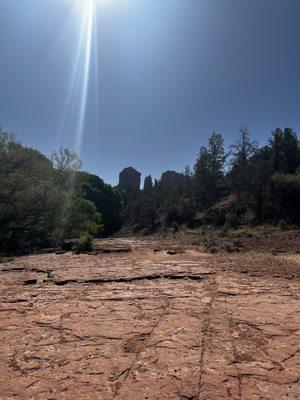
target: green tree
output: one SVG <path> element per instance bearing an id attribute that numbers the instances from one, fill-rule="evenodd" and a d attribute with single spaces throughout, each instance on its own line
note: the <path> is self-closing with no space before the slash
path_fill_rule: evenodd
<path id="1" fill-rule="evenodd" d="M 210 179 L 209 180 L 210 170 L 210 155 L 206 147 L 202 146 L 200 150 L 199 154 L 194 167 L 194 192 L 196 203 L 199 208 L 207 209 L 210 205 L 210 189 L 209 185 Z"/>
<path id="2" fill-rule="evenodd" d="M 40 247 L 56 246 L 66 237 L 76 237 L 88 234 L 96 237 L 103 232 L 103 222 L 105 222 L 107 233 L 119 229 L 121 224 L 122 202 L 120 194 L 109 185 L 107 185 L 98 177 L 77 171 L 81 164 L 76 154 L 65 149 L 61 149 L 50 159 L 34 149 L 23 147 L 16 137 L 0 128 L 0 253 L 21 252 Z"/>
<path id="3" fill-rule="evenodd" d="M 273 165 L 274 172 L 278 172 L 282 173 L 291 174 L 295 173 L 297 169 L 300 164 L 300 150 L 299 143 L 296 132 L 290 128 L 285 128 L 283 132 L 282 130 L 278 128 L 272 132 L 269 144 L 271 148 Z"/>
<path id="4" fill-rule="evenodd" d="M 68 214 L 65 216 L 64 227 L 64 237 L 69 238 L 77 238 L 85 235 L 98 236 L 100 235 L 103 229 L 102 220 L 101 214 L 97 210 L 95 204 L 88 200 L 79 198 L 74 200 Z"/>
<path id="5" fill-rule="evenodd" d="M 208 151 L 210 158 L 209 165 L 210 163 L 209 169 L 210 193 L 211 205 L 215 203 L 222 196 L 224 189 L 224 165 L 226 157 L 224 146 L 224 141 L 222 135 L 219 133 L 214 132 L 209 139 Z"/>
<path id="6" fill-rule="evenodd" d="M 272 180 L 272 194 L 273 198 L 275 215 L 274 214 L 275 220 L 285 220 L 292 223 L 300 224 L 300 206 L 299 208 L 300 200 L 300 174 L 299 172 L 295 174 L 287 174 L 277 173 L 273 175 Z"/>
<path id="7" fill-rule="evenodd" d="M 98 212 L 102 215 L 103 229 L 103 235 L 109 235 L 118 231 L 122 226 L 124 219 L 124 207 L 122 197 L 119 191 L 104 183 L 104 181 L 97 176 L 84 172 L 77 173 L 77 180 L 82 191 L 82 196 L 95 204 Z"/>
<path id="8" fill-rule="evenodd" d="M 249 132 L 247 126 L 241 126 L 239 131 L 239 135 L 235 143 L 231 147 L 231 152 L 230 150 L 232 168 L 229 175 L 231 182 L 232 190 L 240 196 L 244 193 L 247 188 L 249 173 L 249 161 L 251 157 L 255 154 L 258 148 L 257 142 L 251 141 Z"/>
<path id="9" fill-rule="evenodd" d="M 15 136 L 7 133 L 1 128 L 0 133 L 0 229 L 0 252 L 21 251 L 26 248 L 44 246 L 51 244 L 55 237 L 55 233 L 58 220 L 58 215 L 62 202 L 62 193 L 58 187 L 54 183 L 52 166 L 50 160 L 34 149 L 25 148 L 16 140 Z"/>
<path id="10" fill-rule="evenodd" d="M 270 147 L 266 146 L 257 151 L 250 159 L 248 168 L 249 172 L 248 177 L 248 181 L 246 189 L 246 193 L 247 205 L 254 214 L 256 222 L 262 222 L 262 221 L 270 218 L 272 214 L 271 180 L 273 172 L 272 163 L 272 156 Z"/>
<path id="11" fill-rule="evenodd" d="M 224 141 L 221 134 L 214 132 L 209 139 L 208 148 L 204 147 L 201 148 L 198 158 L 194 167 L 194 181 L 197 206 L 207 209 L 219 200 L 223 193 L 224 189 L 224 165 L 226 157 L 224 146 Z"/>

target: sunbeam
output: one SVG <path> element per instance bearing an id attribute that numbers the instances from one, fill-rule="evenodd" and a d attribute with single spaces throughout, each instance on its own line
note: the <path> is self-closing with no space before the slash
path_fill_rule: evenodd
<path id="1" fill-rule="evenodd" d="M 60 140 L 65 129 L 72 127 L 74 133 L 73 146 L 77 153 L 80 154 L 85 125 L 87 105 L 89 100 L 89 86 L 91 70 L 91 62 L 93 58 L 96 61 L 97 53 L 96 21 L 95 4 L 100 4 L 98 0 L 75 0 L 72 9 L 74 18 L 80 19 L 79 32 L 79 38 L 73 58 L 72 67 L 66 98 L 59 129 Z M 95 53 L 93 57 L 93 51 Z"/>
<path id="2" fill-rule="evenodd" d="M 77 1 L 83 7 L 89 6 L 91 3 L 94 6 L 106 6 L 114 2 L 118 1 L 120 0 L 74 0 Z"/>
<path id="3" fill-rule="evenodd" d="M 98 78 L 99 73 L 98 46 L 97 18 L 104 7 L 112 6 L 129 5 L 129 0 L 69 0 L 73 18 L 79 20 L 78 38 L 74 42 L 74 53 L 71 63 L 71 71 L 67 90 L 58 130 L 58 141 L 60 146 L 63 139 L 64 132 L 71 129 L 74 132 L 73 137 L 73 149 L 80 155 L 82 151 L 82 144 L 86 121 L 86 115 L 90 100 L 95 102 L 95 116 L 96 126 L 98 126 L 98 115 L 97 111 L 98 103 Z M 90 81 L 97 82 L 93 87 L 93 99 L 89 92 Z M 94 76 L 90 76 L 93 72 Z"/>
<path id="4" fill-rule="evenodd" d="M 88 0 L 85 4 L 83 23 L 83 30 L 84 40 L 82 41 L 84 46 L 83 53 L 83 64 L 81 82 L 81 89 L 79 106 L 78 123 L 76 135 L 75 140 L 75 148 L 78 153 L 80 153 L 82 141 L 85 119 L 86 109 L 88 98 L 88 94 L 89 80 L 91 59 L 92 49 L 93 36 L 94 6 L 94 0 Z"/>

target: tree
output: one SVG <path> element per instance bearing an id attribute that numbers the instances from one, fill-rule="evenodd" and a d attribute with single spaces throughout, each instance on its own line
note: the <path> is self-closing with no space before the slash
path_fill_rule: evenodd
<path id="1" fill-rule="evenodd" d="M 21 251 L 28 248 L 33 247 L 45 246 L 51 244 L 55 235 L 63 198 L 63 194 L 59 188 L 55 185 L 53 177 L 52 164 L 44 155 L 33 149 L 25 148 L 16 140 L 15 136 L 7 133 L 1 128 L 0 135 L 0 223 L 1 228 L 0 233 L 0 252 L 8 252 Z"/>
<path id="2" fill-rule="evenodd" d="M 223 139 L 221 134 L 213 132 L 209 139 L 208 148 L 203 146 L 200 150 L 198 158 L 194 167 L 194 181 L 197 206 L 207 209 L 219 200 L 223 192 L 224 180 L 224 174 L 223 170 L 226 157 L 225 152 Z"/>
<path id="3" fill-rule="evenodd" d="M 77 238 L 86 235 L 99 236 L 103 229 L 102 220 L 102 216 L 97 210 L 95 204 L 85 199 L 78 198 L 73 202 L 68 214 L 65 216 L 64 229 L 64 237 L 71 238 Z"/>
<path id="4" fill-rule="evenodd" d="M 194 167 L 194 192 L 196 203 L 199 208 L 207 209 L 210 205 L 209 186 L 210 159 L 210 155 L 206 147 L 202 146 L 200 150 L 199 154 Z"/>
<path id="5" fill-rule="evenodd" d="M 300 173 L 293 174 L 289 174 L 275 173 L 272 178 L 272 194 L 273 198 L 275 215 L 274 216 L 274 220 L 285 220 L 292 223 L 300 224 L 300 206 L 299 208 L 300 200 Z"/>
<path id="6" fill-rule="evenodd" d="M 285 128 L 283 135 L 283 147 L 284 163 L 283 172 L 287 174 L 294 174 L 297 170 L 300 165 L 300 148 L 299 143 L 296 132 L 290 128 Z"/>
<path id="7" fill-rule="evenodd" d="M 82 163 L 77 154 L 73 151 L 61 147 L 58 151 L 54 151 L 51 156 L 51 160 L 54 168 L 60 171 L 66 172 L 75 171 L 79 171 L 82 167 Z"/>
<path id="8" fill-rule="evenodd" d="M 209 139 L 209 143 L 208 150 L 210 154 L 211 158 L 210 162 L 211 166 L 210 168 L 213 175 L 217 177 L 222 178 L 223 176 L 223 170 L 226 157 L 224 146 L 224 140 L 221 134 L 219 133 L 213 132 L 210 138 Z"/>
<path id="9" fill-rule="evenodd" d="M 276 172 L 282 171 L 283 167 L 282 168 L 283 158 L 283 132 L 280 128 L 276 128 L 271 134 L 271 138 L 269 139 L 269 143 L 271 150 L 273 169 Z"/>
<path id="10" fill-rule="evenodd" d="M 193 173 L 189 165 L 188 164 L 185 168 L 184 175 L 184 179 L 182 184 L 180 188 L 180 195 L 182 199 L 189 199 L 192 203 L 193 201 Z"/>
<path id="11" fill-rule="evenodd" d="M 208 148 L 209 156 L 209 168 L 210 194 L 211 204 L 215 203 L 222 195 L 224 188 L 224 165 L 226 157 L 224 146 L 224 141 L 222 135 L 218 133 L 214 132 L 209 139 L 209 144 Z"/>
<path id="12" fill-rule="evenodd" d="M 247 187 L 249 172 L 249 161 L 251 157 L 255 154 L 258 148 L 257 142 L 250 140 L 250 135 L 247 126 L 241 126 L 239 131 L 239 135 L 235 143 L 231 147 L 231 152 L 230 150 L 231 158 L 232 169 L 230 172 L 230 178 L 233 191 L 240 196 Z"/>
<path id="13" fill-rule="evenodd" d="M 300 150 L 299 143 L 296 132 L 290 128 L 285 128 L 283 132 L 282 130 L 278 128 L 272 132 L 271 137 L 269 140 L 269 144 L 271 148 L 273 165 L 274 172 L 278 172 L 282 173 L 291 174 L 295 173 L 297 169 L 300 164 Z"/>
<path id="14" fill-rule="evenodd" d="M 271 178 L 273 173 L 272 162 L 272 155 L 270 147 L 266 146 L 257 151 L 250 159 L 248 168 L 249 172 L 247 185 L 246 189 L 247 205 L 254 214 L 256 222 L 260 222 L 271 217 L 272 213 L 272 196 L 270 191 L 271 189 Z"/>
<path id="15" fill-rule="evenodd" d="M 84 172 L 77 172 L 77 179 L 82 192 L 81 196 L 86 199 L 94 203 L 98 212 L 102 215 L 103 231 L 103 235 L 109 235 L 118 231 L 122 227 L 124 216 L 123 217 L 124 206 L 120 192 L 109 185 L 104 183 L 104 181 L 97 176 Z"/>
<path id="16" fill-rule="evenodd" d="M 6 132 L 0 126 L 0 253 L 23 252 L 35 248 L 56 246 L 66 237 L 88 235 L 97 236 L 103 232 L 102 218 L 105 223 L 106 234 L 111 233 L 119 229 L 122 223 L 122 201 L 119 192 L 106 184 L 98 177 L 77 171 L 80 166 L 78 158 L 74 152 L 62 148 L 51 160 L 36 150 L 22 146 L 15 136 Z"/>

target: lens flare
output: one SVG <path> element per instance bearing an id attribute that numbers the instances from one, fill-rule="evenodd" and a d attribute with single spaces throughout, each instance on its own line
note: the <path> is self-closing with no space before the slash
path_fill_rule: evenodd
<path id="1" fill-rule="evenodd" d="M 89 6 L 90 3 L 91 5 L 92 3 L 93 7 L 98 6 L 106 6 L 113 3 L 113 2 L 117 0 L 74 0 L 77 1 L 83 7 Z"/>
<path id="2" fill-rule="evenodd" d="M 70 0 L 73 17 L 79 21 L 79 35 L 76 41 L 74 41 L 74 55 L 71 63 L 72 67 L 69 80 L 65 104 L 58 130 L 59 141 L 61 141 L 64 131 L 72 128 L 74 132 L 73 143 L 74 150 L 80 155 L 82 147 L 82 142 L 87 118 L 86 117 L 89 102 L 95 102 L 95 124 L 98 125 L 98 116 L 96 110 L 98 106 L 98 85 L 97 85 L 99 69 L 98 51 L 97 53 L 98 45 L 97 17 L 103 6 L 118 6 L 128 4 L 128 0 Z M 92 97 L 89 89 L 91 79 L 94 83 L 93 90 L 94 95 Z M 95 76 L 90 76 L 93 72 Z"/>
<path id="3" fill-rule="evenodd" d="M 75 18 L 79 20 L 79 36 L 75 42 L 74 55 L 72 61 L 72 66 L 65 104 L 59 128 L 59 136 L 61 141 L 63 133 L 66 129 L 72 127 L 74 132 L 73 143 L 74 150 L 79 154 L 81 153 L 82 141 L 84 133 L 86 117 L 86 112 L 89 99 L 89 84 L 91 76 L 91 61 L 98 62 L 97 45 L 97 34 L 96 30 L 97 24 L 97 16 L 95 12 L 95 6 L 98 0 L 75 0 L 72 4 L 72 13 Z"/>
<path id="4" fill-rule="evenodd" d="M 84 37 L 83 44 L 84 42 L 83 56 L 82 83 L 82 87 L 79 106 L 78 122 L 78 126 L 76 134 L 75 143 L 75 149 L 80 153 L 81 147 L 84 127 L 85 117 L 88 99 L 89 77 L 90 73 L 90 69 L 92 50 L 93 35 L 94 15 L 94 0 L 88 0 L 86 3 L 83 22 L 84 30 Z"/>

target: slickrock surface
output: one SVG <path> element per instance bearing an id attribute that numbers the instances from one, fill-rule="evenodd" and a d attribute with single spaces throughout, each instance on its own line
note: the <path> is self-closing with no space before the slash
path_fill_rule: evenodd
<path id="1" fill-rule="evenodd" d="M 155 400 L 172 399 L 176 400 L 265 399 L 279 400 L 300 398 L 300 313 L 299 294 L 300 254 L 286 253 L 274 256 L 266 253 L 251 252 L 228 254 L 205 254 L 190 247 L 146 240 L 115 239 L 97 242 L 98 248 L 115 249 L 132 247 L 132 252 L 110 252 L 93 255 L 47 254 L 21 257 L 0 265 L 0 399 L 75 400 Z"/>

